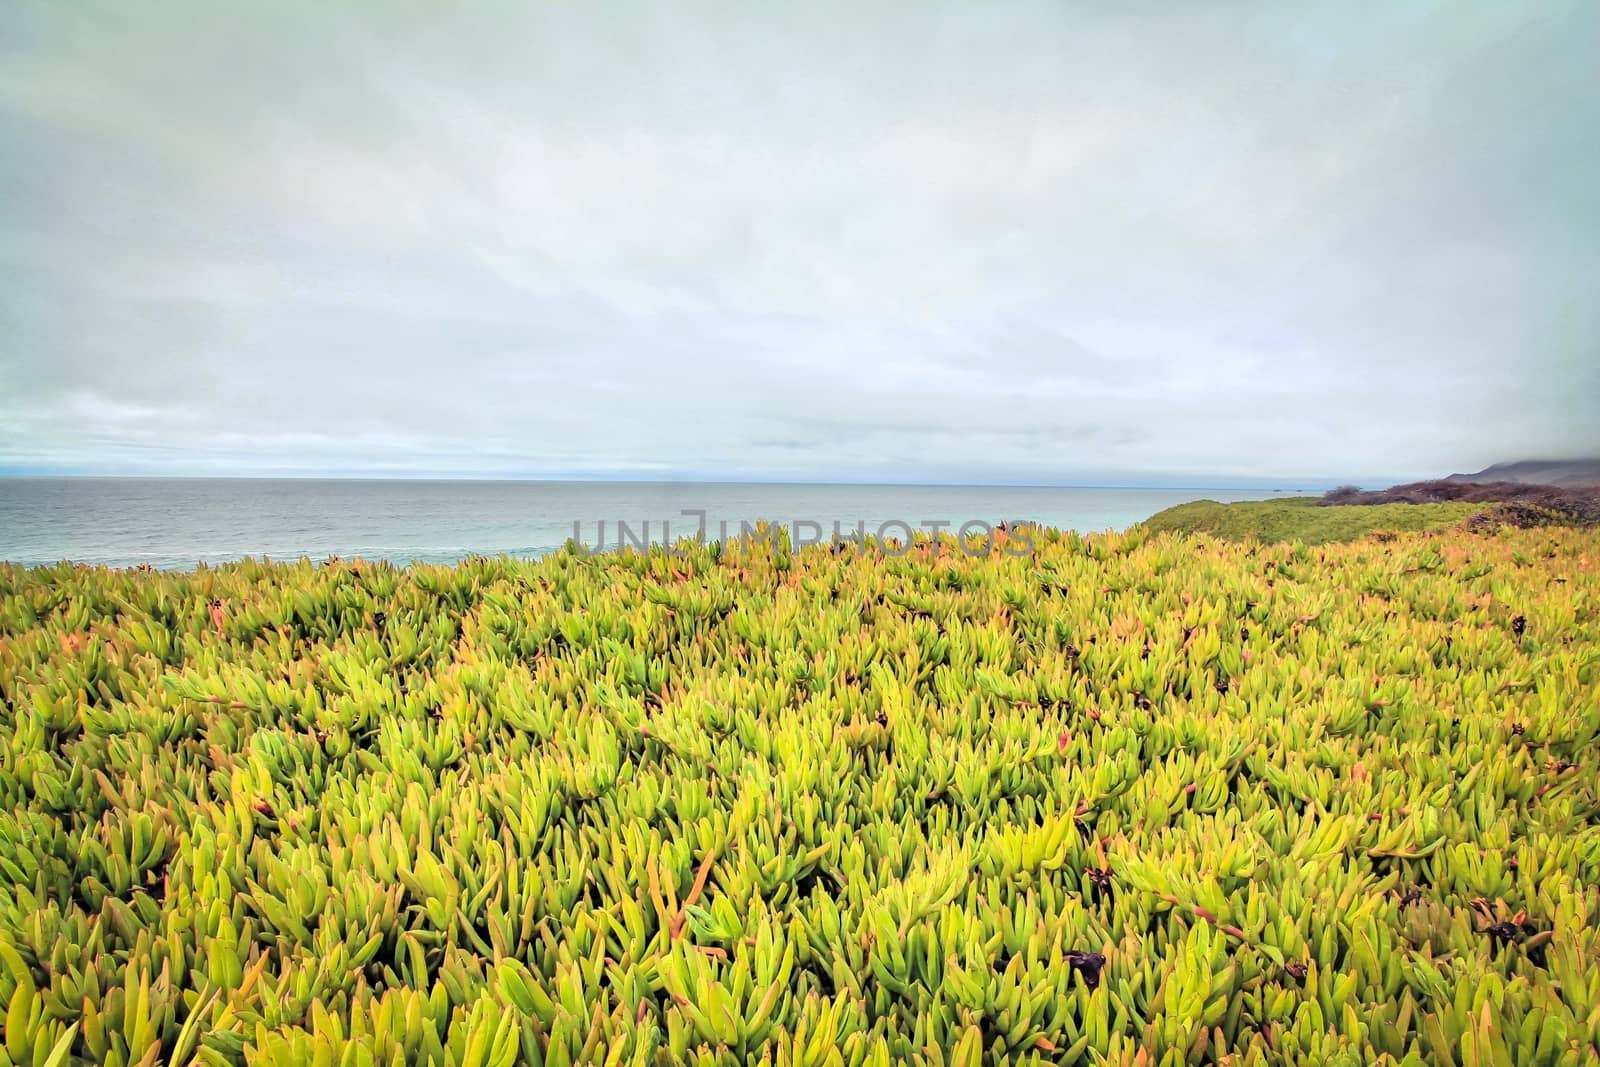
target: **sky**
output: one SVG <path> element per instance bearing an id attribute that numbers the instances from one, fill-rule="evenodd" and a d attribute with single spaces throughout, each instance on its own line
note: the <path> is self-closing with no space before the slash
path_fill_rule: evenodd
<path id="1" fill-rule="evenodd" d="M 9 0 L 0 6 L 0 472 L 509 476 L 1116 484 L 1383 481 L 1471 470 L 1498 461 L 1600 454 L 1600 13 L 1593 0 L 1481 4 L 812 2 L 150 3 Z"/>

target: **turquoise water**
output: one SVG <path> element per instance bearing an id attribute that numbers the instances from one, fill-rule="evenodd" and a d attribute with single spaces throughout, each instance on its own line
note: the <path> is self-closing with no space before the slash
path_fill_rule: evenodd
<path id="1" fill-rule="evenodd" d="M 16 478 L 0 480 L 0 559 L 31 566 L 69 560 L 124 567 L 145 563 L 172 570 L 250 557 L 321 559 L 331 555 L 405 561 L 448 562 L 473 554 L 538 557 L 574 538 L 587 547 L 617 547 L 619 522 L 627 524 L 629 539 L 693 536 L 701 521 L 685 511 L 704 511 L 708 539 L 738 536 L 742 524 L 765 520 L 828 539 L 836 522 L 845 536 L 862 528 L 875 535 L 885 522 L 926 529 L 932 524 L 1024 520 L 1087 532 L 1129 526 L 1171 505 L 1194 499 L 1243 500 L 1274 495 L 1260 490 L 966 487 L 495 481 L 398 481 Z M 899 525 L 888 526 L 885 536 L 903 536 Z"/>

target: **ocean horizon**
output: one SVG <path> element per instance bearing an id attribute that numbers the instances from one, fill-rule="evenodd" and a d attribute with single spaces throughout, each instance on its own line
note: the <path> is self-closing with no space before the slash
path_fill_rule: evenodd
<path id="1" fill-rule="evenodd" d="M 1228 487 L 1198 488 L 994 486 L 775 482 L 687 482 L 338 478 L 12 476 L 0 478 L 0 560 L 24 566 L 47 566 L 63 561 L 117 567 L 145 565 L 173 571 L 243 559 L 362 558 L 397 563 L 449 563 L 474 555 L 540 558 L 574 540 L 590 550 L 669 542 L 685 536 L 725 541 L 761 520 L 819 539 L 860 534 L 904 537 L 910 530 L 947 529 L 1021 521 L 1084 532 L 1126 528 L 1173 504 L 1199 499 L 1234 501 L 1284 496 L 1300 490 Z"/>

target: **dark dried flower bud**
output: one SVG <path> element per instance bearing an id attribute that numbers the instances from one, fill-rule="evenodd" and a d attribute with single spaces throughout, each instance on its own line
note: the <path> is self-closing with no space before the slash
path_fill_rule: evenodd
<path id="1" fill-rule="evenodd" d="M 1107 869 L 1098 869 L 1086 866 L 1085 873 L 1088 880 L 1093 898 L 1098 901 L 1103 900 L 1109 903 L 1114 899 L 1114 889 L 1111 870 Z"/>
<path id="2" fill-rule="evenodd" d="M 1498 922 L 1487 927 L 1486 932 L 1490 937 L 1491 941 L 1503 945 L 1508 945 L 1515 942 L 1520 937 L 1520 931 L 1515 924 L 1508 922 Z"/>
<path id="3" fill-rule="evenodd" d="M 1101 973 L 1106 965 L 1106 958 L 1102 953 L 1073 951 L 1066 954 L 1065 959 L 1068 964 L 1084 981 L 1086 986 L 1091 989 L 1098 987 Z"/>

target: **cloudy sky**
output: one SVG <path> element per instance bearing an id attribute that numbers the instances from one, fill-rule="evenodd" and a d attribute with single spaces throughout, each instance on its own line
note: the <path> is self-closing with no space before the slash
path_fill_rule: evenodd
<path id="1" fill-rule="evenodd" d="M 626 3 L 118 3 L 12 0 L 0 5 L 0 470 L 174 473 L 356 473 L 1163 483 L 1422 476 L 1510 459 L 1600 453 L 1600 7 L 1593 0 L 1372 5 L 1007 2 Z"/>

